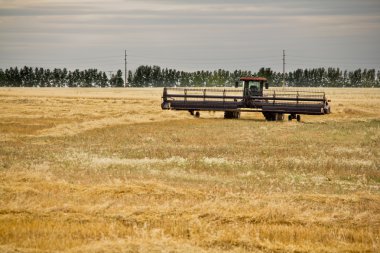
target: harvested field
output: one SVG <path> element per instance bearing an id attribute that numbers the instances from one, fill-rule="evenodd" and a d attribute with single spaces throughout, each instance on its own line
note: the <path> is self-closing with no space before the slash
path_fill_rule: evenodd
<path id="1" fill-rule="evenodd" d="M 380 89 L 325 89 L 332 102 L 332 114 L 323 116 L 302 116 L 302 122 L 266 122 L 261 114 L 242 113 L 241 120 L 223 120 L 223 113 L 201 112 L 201 119 L 192 118 L 187 112 L 162 111 L 160 107 L 161 89 L 64 89 L 0 88 L 0 252 L 380 252 Z"/>

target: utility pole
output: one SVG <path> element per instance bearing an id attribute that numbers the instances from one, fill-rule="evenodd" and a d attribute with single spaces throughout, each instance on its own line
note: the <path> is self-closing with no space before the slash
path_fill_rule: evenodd
<path id="1" fill-rule="evenodd" d="M 283 50 L 283 86 L 282 84 L 284 90 L 285 86 L 285 50 Z"/>
<path id="2" fill-rule="evenodd" d="M 124 87 L 127 87 L 127 82 L 128 84 L 127 79 L 127 54 L 125 49 L 125 80 Z"/>

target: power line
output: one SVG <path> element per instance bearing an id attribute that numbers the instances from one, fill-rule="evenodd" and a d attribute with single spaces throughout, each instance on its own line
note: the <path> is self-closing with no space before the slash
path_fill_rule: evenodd
<path id="1" fill-rule="evenodd" d="M 346 61 L 347 60 L 352 60 L 356 61 L 365 60 L 376 60 L 376 61 L 380 60 L 380 57 L 374 56 L 376 57 L 366 57 L 362 58 L 358 57 L 337 57 L 333 58 L 329 57 L 311 56 L 307 55 L 299 56 L 301 55 L 292 55 L 289 57 L 293 58 L 306 59 L 318 59 L 323 60 L 330 59 Z"/>
<path id="2" fill-rule="evenodd" d="M 259 59 L 262 60 L 268 59 L 266 60 L 274 60 L 278 59 L 278 56 L 262 56 L 242 57 L 233 57 L 225 58 L 227 57 L 221 58 L 214 58 L 210 59 L 192 58 L 183 57 L 179 58 L 175 57 L 166 57 L 146 56 L 140 56 L 128 54 L 133 58 L 147 59 L 154 60 L 173 60 L 185 62 L 189 62 L 193 61 L 197 62 L 202 61 L 207 61 L 218 62 L 231 61 L 235 60 L 238 61 L 242 61 L 244 60 L 251 61 Z"/>

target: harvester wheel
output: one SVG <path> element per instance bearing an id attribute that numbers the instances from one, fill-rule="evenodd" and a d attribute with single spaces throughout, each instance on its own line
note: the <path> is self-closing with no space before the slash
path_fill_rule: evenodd
<path id="1" fill-rule="evenodd" d="M 263 114 L 266 120 L 269 121 L 275 121 L 276 119 L 276 113 L 264 112 L 263 113 Z"/>
<path id="2" fill-rule="evenodd" d="M 269 121 L 282 121 L 284 118 L 284 114 L 282 113 L 277 113 L 263 112 L 263 114 L 266 120 Z"/>
<path id="3" fill-rule="evenodd" d="M 226 119 L 230 119 L 234 118 L 234 112 L 232 111 L 224 111 L 224 118 Z"/>
<path id="4" fill-rule="evenodd" d="M 240 112 L 236 111 L 237 112 L 233 112 L 233 118 L 235 119 L 239 119 L 240 117 Z"/>
<path id="5" fill-rule="evenodd" d="M 296 118 L 299 123 L 301 120 L 301 116 L 299 115 L 297 115 Z"/>
<path id="6" fill-rule="evenodd" d="M 284 119 L 284 114 L 282 113 L 276 113 L 276 121 L 283 121 Z"/>
<path id="7" fill-rule="evenodd" d="M 288 121 L 292 121 L 293 118 L 292 115 L 289 114 L 288 117 Z"/>
<path id="8" fill-rule="evenodd" d="M 196 112 L 195 113 L 195 117 L 198 118 L 200 117 L 200 112 L 198 111 Z"/>
<path id="9" fill-rule="evenodd" d="M 193 110 L 189 110 L 190 115 L 194 116 L 194 111 Z"/>

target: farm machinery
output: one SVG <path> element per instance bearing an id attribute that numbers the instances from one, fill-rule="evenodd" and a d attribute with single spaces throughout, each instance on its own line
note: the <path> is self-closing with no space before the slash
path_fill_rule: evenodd
<path id="1" fill-rule="evenodd" d="M 200 117 L 200 111 L 224 111 L 224 118 L 229 119 L 240 118 L 241 112 L 261 112 L 267 121 L 276 121 L 283 120 L 285 114 L 288 114 L 288 120 L 296 119 L 297 121 L 301 121 L 301 115 L 321 115 L 330 113 L 330 107 L 329 102 L 324 92 L 300 91 L 272 90 L 268 90 L 268 83 L 266 78 L 260 77 L 242 77 L 238 83 L 237 81 L 234 88 L 164 88 L 162 97 L 163 101 L 161 105 L 162 109 L 173 110 L 186 110 L 196 117 Z"/>

